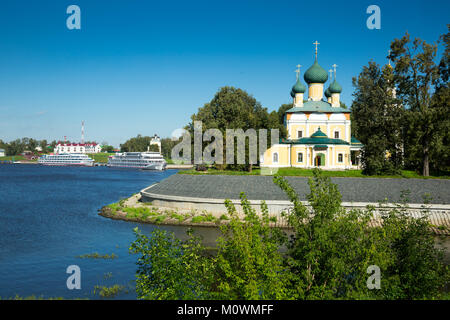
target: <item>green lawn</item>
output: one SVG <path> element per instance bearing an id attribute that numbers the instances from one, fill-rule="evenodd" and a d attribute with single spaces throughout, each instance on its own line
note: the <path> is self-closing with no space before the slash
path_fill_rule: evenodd
<path id="1" fill-rule="evenodd" d="M 88 154 L 88 156 L 92 158 L 96 162 L 103 163 L 107 163 L 108 161 L 108 157 L 114 155 L 114 153 L 96 153 L 94 154 Z"/>
<path id="2" fill-rule="evenodd" d="M 24 160 L 25 158 L 24 156 L 18 155 L 16 156 L 10 156 L 0 157 L 0 161 L 12 161 L 14 157 L 14 161 Z"/>
<path id="3" fill-rule="evenodd" d="M 324 176 L 333 177 L 348 177 L 371 178 L 425 178 L 432 179 L 434 178 L 449 179 L 450 175 L 444 175 L 424 177 L 414 171 L 406 170 L 402 170 L 401 175 L 394 175 L 372 176 L 363 175 L 361 170 L 346 170 L 344 171 L 322 171 Z M 205 175 L 205 174 L 214 175 L 261 175 L 261 168 L 254 169 L 250 172 L 229 170 L 219 170 L 211 168 L 206 172 L 196 171 L 194 169 L 178 171 L 178 174 Z M 271 175 L 278 173 L 283 176 L 294 176 L 309 177 L 313 176 L 313 169 L 289 168 L 279 168 L 277 173 L 272 168 L 272 172 L 268 171 L 271 169 L 264 169 L 263 174 L 267 175 Z"/>

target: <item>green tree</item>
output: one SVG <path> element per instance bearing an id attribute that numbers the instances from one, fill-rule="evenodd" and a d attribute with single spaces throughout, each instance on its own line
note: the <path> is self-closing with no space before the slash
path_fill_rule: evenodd
<path id="1" fill-rule="evenodd" d="M 186 299 L 207 299 L 211 297 L 209 290 L 212 282 L 211 278 L 213 265 L 211 260 L 204 256 L 205 250 L 201 244 L 199 238 L 191 236 L 187 241 L 182 241 L 165 231 L 157 229 L 153 231 L 150 237 L 145 236 L 135 227 L 136 240 L 131 244 L 130 252 L 140 254 L 138 261 L 138 270 L 136 282 L 136 291 L 139 299 L 159 300 Z"/>
<path id="2" fill-rule="evenodd" d="M 102 149 L 101 150 L 102 152 L 106 152 L 110 153 L 114 152 L 114 147 L 109 145 L 102 145 Z"/>
<path id="3" fill-rule="evenodd" d="M 152 137 L 147 136 L 143 136 L 139 134 L 137 136 L 128 140 L 123 144 L 119 145 L 122 152 L 146 152 L 150 144 L 151 138 Z"/>
<path id="4" fill-rule="evenodd" d="M 159 152 L 159 148 L 158 145 L 154 144 L 153 145 L 149 145 L 148 151 L 149 150 L 151 152 Z"/>
<path id="5" fill-rule="evenodd" d="M 406 148 L 408 156 L 407 160 L 413 165 L 420 160 L 423 176 L 429 176 L 430 161 L 434 150 L 441 148 L 442 138 L 446 133 L 447 125 L 441 125 L 443 121 L 448 121 L 449 113 L 448 99 L 443 100 L 432 97 L 437 93 L 437 88 L 443 85 L 445 72 L 447 62 L 445 54 L 440 66 L 435 62 L 437 49 L 437 44 L 430 44 L 418 38 L 411 40 L 408 32 L 401 39 L 395 39 L 391 44 L 391 53 L 389 57 L 395 64 L 394 71 L 395 79 L 398 89 L 398 94 L 407 109 Z M 446 95 L 445 88 L 439 94 Z M 446 44 L 448 49 L 448 35 Z"/>
<path id="6" fill-rule="evenodd" d="M 223 135 L 223 142 L 224 150 L 226 147 L 226 129 L 242 129 L 245 131 L 248 129 L 281 129 L 283 127 L 278 120 L 278 116 L 276 112 L 268 113 L 267 108 L 263 108 L 257 100 L 242 89 L 227 86 L 221 88 L 215 95 L 212 100 L 199 109 L 197 113 L 191 116 L 191 120 L 186 129 L 193 134 L 194 130 L 194 121 L 202 121 L 202 128 L 203 132 L 210 128 L 219 129 Z M 248 160 L 248 152 L 246 152 L 247 157 L 246 166 L 236 165 L 230 166 L 236 169 L 244 169 L 252 170 Z M 224 159 L 223 163 L 225 163 L 226 152 L 223 153 Z M 246 142 L 246 150 L 248 150 L 248 142 Z M 268 142 L 270 144 L 270 136 Z M 270 130 L 267 132 L 270 135 Z"/>
<path id="7" fill-rule="evenodd" d="M 245 218 L 242 222 L 233 204 L 228 199 L 225 203 L 229 215 L 231 219 L 228 224 L 221 226 L 221 236 L 218 240 L 218 252 L 215 261 L 215 271 L 214 278 L 217 282 L 217 293 L 215 297 L 219 299 L 247 300 L 270 299 L 289 299 L 293 297 L 286 288 L 291 274 L 283 265 L 283 258 L 278 250 L 284 238 L 278 229 L 271 229 L 267 206 L 262 204 L 262 213 L 260 217 L 251 206 L 245 195 L 241 192 L 241 204 Z"/>
<path id="8" fill-rule="evenodd" d="M 171 151 L 174 146 L 178 144 L 181 140 L 182 139 L 175 139 L 175 141 L 172 140 L 172 138 L 165 138 L 161 139 L 161 153 L 165 159 L 171 159 Z"/>
<path id="9" fill-rule="evenodd" d="M 402 167 L 403 159 L 403 125 L 402 120 L 404 116 L 404 110 L 400 102 L 395 95 L 395 89 L 392 70 L 391 66 L 385 66 L 382 71 L 377 64 L 370 61 L 368 66 L 364 66 L 362 71 L 358 76 L 353 78 L 353 86 L 355 87 L 354 98 L 352 105 L 352 132 L 363 143 L 362 156 L 363 173 L 371 175 L 390 174 L 397 174 Z"/>
<path id="10" fill-rule="evenodd" d="M 47 140 L 43 139 L 45 140 L 41 140 L 39 143 L 39 145 L 44 153 L 47 152 Z"/>

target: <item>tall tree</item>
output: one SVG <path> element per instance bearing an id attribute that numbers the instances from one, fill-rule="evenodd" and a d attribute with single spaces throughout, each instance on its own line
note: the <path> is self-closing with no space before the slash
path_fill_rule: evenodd
<path id="1" fill-rule="evenodd" d="M 401 121 L 403 114 L 403 109 L 395 95 L 392 70 L 391 66 L 385 66 L 382 71 L 379 66 L 373 62 L 369 62 L 369 66 L 364 66 L 362 71 L 357 78 L 353 77 L 353 86 L 355 87 L 354 100 L 352 104 L 352 130 L 356 136 L 363 144 L 362 155 L 363 173 L 371 175 L 378 174 L 393 174 L 398 172 L 402 165 L 402 146 Z"/>
<path id="2" fill-rule="evenodd" d="M 437 44 L 430 44 L 425 41 L 418 38 L 411 40 L 410 36 L 407 32 L 401 39 L 395 39 L 391 44 L 391 52 L 389 57 L 395 64 L 394 71 L 395 79 L 398 89 L 398 95 L 407 110 L 406 147 L 409 163 L 413 163 L 419 157 L 422 167 L 422 172 L 423 176 L 429 176 L 430 172 L 430 158 L 433 153 L 439 146 L 439 141 L 438 137 L 446 134 L 442 130 L 446 127 L 441 125 L 441 121 L 448 116 L 448 99 L 446 103 L 438 103 L 439 99 L 433 97 L 437 88 L 442 81 L 439 66 L 435 61 L 437 49 Z"/>
<path id="3" fill-rule="evenodd" d="M 221 88 L 215 95 L 212 100 L 199 109 L 197 113 L 191 116 L 191 123 L 186 127 L 192 133 L 194 130 L 194 121 L 202 121 L 202 130 L 205 131 L 210 128 L 215 129 L 219 129 L 223 135 L 223 146 L 226 147 L 226 136 L 225 134 L 227 129 L 241 129 L 245 131 L 248 129 L 270 129 L 274 128 L 281 129 L 278 119 L 278 115 L 276 112 L 268 113 L 267 108 L 263 108 L 257 100 L 242 89 L 227 86 Z M 247 165 L 235 165 L 232 167 L 237 168 L 251 170 L 251 165 L 247 160 Z M 246 141 L 246 148 L 248 151 L 248 144 Z M 226 153 L 223 153 L 225 161 Z M 268 140 L 270 143 L 270 136 Z"/>
<path id="4" fill-rule="evenodd" d="M 143 136 L 139 134 L 137 136 L 128 140 L 123 144 L 119 145 L 122 152 L 143 152 L 147 151 L 149 144 L 150 146 L 151 137 L 147 136 Z"/>

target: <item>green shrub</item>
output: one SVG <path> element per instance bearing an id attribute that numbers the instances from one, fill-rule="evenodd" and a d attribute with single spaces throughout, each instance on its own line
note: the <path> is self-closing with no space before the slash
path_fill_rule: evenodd
<path id="1" fill-rule="evenodd" d="M 330 178 L 322 176 L 320 170 L 314 170 L 314 177 L 309 179 L 310 193 L 307 198 L 311 207 L 306 207 L 298 198 L 297 194 L 283 177 L 275 176 L 274 181 L 287 195 L 294 207 L 283 215 L 291 229 L 289 236 L 281 229 L 268 227 L 271 220 L 264 202 L 261 207 L 262 215 L 256 213 L 243 193 L 240 197 L 245 219 L 239 219 L 234 206 L 228 199 L 225 203 L 230 219 L 229 223 L 221 226 L 217 248 L 213 254 L 201 244 L 200 239 L 189 234 L 188 240 L 182 242 L 172 234 L 156 229 L 148 238 L 135 229 L 136 239 L 130 247 L 131 252 L 139 254 L 136 286 L 139 299 L 356 299 L 438 299 L 448 297 L 442 290 L 450 278 L 449 268 L 443 264 L 443 250 L 435 247 L 430 225 L 425 218 L 419 219 L 409 217 L 401 204 L 396 209 L 382 214 L 383 226 L 372 227 L 370 222 L 374 217 L 374 208 L 346 211 L 341 205 L 341 196 L 335 184 L 331 183 Z M 377 265 L 381 271 L 381 288 L 371 290 L 367 288 L 368 266 Z M 210 219 L 206 214 L 192 217 L 192 222 L 201 222 Z"/>

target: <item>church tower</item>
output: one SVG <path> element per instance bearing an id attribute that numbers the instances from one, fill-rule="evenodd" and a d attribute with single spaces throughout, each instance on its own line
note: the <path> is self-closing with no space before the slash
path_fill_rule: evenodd
<path id="1" fill-rule="evenodd" d="M 294 107 L 303 107 L 304 94 L 306 90 L 306 87 L 301 83 L 299 75 L 300 73 L 300 69 L 301 65 L 297 65 L 297 71 L 296 69 L 297 76 L 297 80 L 296 84 L 292 87 L 291 93 L 291 97 L 295 98 L 294 99 Z"/>
<path id="2" fill-rule="evenodd" d="M 304 77 L 305 82 L 308 83 L 309 88 L 308 89 L 308 101 L 322 101 L 324 89 L 323 91 L 324 84 L 328 79 L 328 75 L 326 71 L 318 64 L 317 55 L 317 47 L 319 43 L 315 40 L 314 45 L 316 46 L 315 51 L 315 61 L 313 65 L 305 72 Z"/>
<path id="3" fill-rule="evenodd" d="M 329 88 L 329 92 L 331 93 L 331 103 L 332 107 L 340 107 L 340 93 L 342 92 L 342 88 L 338 82 L 336 80 L 336 69 L 337 65 L 335 64 L 333 65 L 334 71 L 334 80 L 331 84 Z"/>

